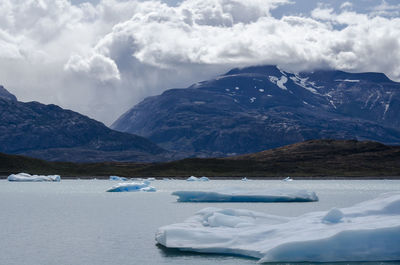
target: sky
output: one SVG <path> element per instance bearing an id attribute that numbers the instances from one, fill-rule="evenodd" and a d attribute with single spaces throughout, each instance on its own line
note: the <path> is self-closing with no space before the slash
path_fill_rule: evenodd
<path id="1" fill-rule="evenodd" d="M 241 0 L 140 0 L 0 0 L 0 83 L 22 101 L 37 101 L 47 104 L 56 104 L 92 117 L 109 125 L 126 111 L 146 97 L 159 94 L 170 88 L 186 87 L 196 82 L 212 78 L 227 71 L 231 68 L 265 64 L 274 64 L 291 71 L 303 71 L 319 69 L 337 69 L 354 72 L 372 71 L 385 73 L 393 80 L 400 81 L 400 2 L 396 0 Z"/>

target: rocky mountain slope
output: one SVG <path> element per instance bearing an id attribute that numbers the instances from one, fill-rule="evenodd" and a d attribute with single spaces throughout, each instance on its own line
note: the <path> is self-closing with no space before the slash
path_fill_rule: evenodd
<path id="1" fill-rule="evenodd" d="M 194 84 L 188 88 L 167 90 L 161 95 L 147 98 L 120 117 L 111 127 L 116 130 L 133 133 L 146 137 L 164 148 L 198 156 L 222 156 L 256 152 L 306 140 L 322 138 L 371 140 L 391 144 L 400 144 L 400 83 L 393 82 L 382 73 L 348 73 L 340 71 L 318 71 L 307 73 L 294 73 L 286 72 L 274 66 L 259 66 L 240 69 L 234 69 L 215 79 Z"/>
<path id="2" fill-rule="evenodd" d="M 74 177 L 79 176 L 84 177 L 103 176 L 107 178 L 111 175 L 115 175 L 131 177 L 181 177 L 186 178 L 192 175 L 214 177 L 274 177 L 283 178 L 287 176 L 298 177 L 343 177 L 400 178 L 400 146 L 389 146 L 374 142 L 365 141 L 361 142 L 353 140 L 312 140 L 248 155 L 224 158 L 194 158 L 162 163 L 128 163 L 114 162 L 82 164 L 59 162 L 50 162 L 22 156 L 0 154 L 0 175 L 6 176 L 16 172 L 28 172 L 32 174 L 60 174 L 63 178 L 69 176 Z"/>
<path id="3" fill-rule="evenodd" d="M 164 160 L 171 156 L 168 152 L 146 139 L 129 133 L 122 133 L 110 129 L 103 124 L 73 111 L 63 109 L 55 105 L 46 105 L 36 102 L 23 103 L 18 101 L 15 97 L 2 87 L 0 87 L 0 152 L 12 154 L 23 154 L 48 160 L 73 161 L 77 162 L 100 161 L 155 161 Z"/>
<path id="4" fill-rule="evenodd" d="M 2 86 L 0 84 L 0 98 L 13 101 L 17 101 L 17 98 Z"/>

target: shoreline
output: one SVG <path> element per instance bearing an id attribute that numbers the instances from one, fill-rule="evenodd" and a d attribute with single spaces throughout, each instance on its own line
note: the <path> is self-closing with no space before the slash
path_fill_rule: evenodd
<path id="1" fill-rule="evenodd" d="M 400 176 L 289 176 L 291 178 L 294 180 L 400 180 Z M 205 176 L 212 180 L 240 180 L 245 177 L 250 180 L 282 180 L 288 176 Z M 110 176 L 62 176 L 61 174 L 61 179 L 68 180 L 90 180 L 94 179 L 103 180 L 108 180 Z M 144 176 L 136 177 L 138 176 L 126 177 L 128 178 L 135 179 L 139 179 L 154 178 L 157 180 L 170 179 L 181 180 L 185 180 L 191 176 Z M 1 175 L 0 179 L 7 179 L 8 176 Z M 200 175 L 196 177 L 201 177 Z"/>

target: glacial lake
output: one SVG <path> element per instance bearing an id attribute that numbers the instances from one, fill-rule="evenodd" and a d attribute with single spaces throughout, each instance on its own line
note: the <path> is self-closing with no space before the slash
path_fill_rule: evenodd
<path id="1" fill-rule="evenodd" d="M 257 264 L 257 260 L 233 256 L 199 254 L 167 250 L 156 245 L 154 237 L 158 227 L 182 221 L 191 216 L 197 211 L 206 207 L 233 208 L 243 208 L 283 216 L 297 216 L 307 212 L 328 210 L 334 207 L 346 207 L 362 201 L 374 198 L 383 193 L 393 191 L 400 191 L 400 180 L 295 180 L 291 182 L 276 180 L 257 180 L 245 182 L 238 180 L 212 180 L 208 182 L 189 182 L 181 180 L 164 181 L 160 180 L 151 183 L 159 191 L 151 193 L 140 192 L 118 193 L 107 193 L 106 190 L 119 182 L 104 180 L 63 180 L 58 183 L 39 182 L 35 183 L 18 183 L 0 180 L 0 265 L 106 265 L 116 264 L 120 265 L 151 264 L 191 265 L 216 264 L 220 265 L 249 264 Z M 319 197 L 319 202 L 303 203 L 178 203 L 171 192 L 178 190 L 207 190 L 224 187 L 233 187 L 273 189 L 303 189 L 316 192 Z M 399 264 L 395 262 L 375 262 L 367 264 Z M 365 264 L 367 263 L 334 263 L 338 264 Z"/>

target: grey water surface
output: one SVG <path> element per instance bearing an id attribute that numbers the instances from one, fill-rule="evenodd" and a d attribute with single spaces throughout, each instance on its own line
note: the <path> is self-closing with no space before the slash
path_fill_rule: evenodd
<path id="1" fill-rule="evenodd" d="M 120 193 L 108 193 L 104 191 L 119 182 L 104 180 L 63 180 L 58 183 L 41 182 L 37 183 L 19 183 L 0 180 L 0 265 L 7 265 L 103 265 L 114 264 L 123 265 L 146 264 L 196 265 L 209 264 L 227 265 L 244 264 L 256 264 L 257 260 L 243 257 L 189 253 L 166 249 L 156 245 L 154 238 L 157 227 L 182 221 L 204 207 L 243 208 L 283 216 L 297 216 L 307 212 L 328 210 L 334 207 L 346 207 L 362 201 L 374 198 L 380 194 L 393 191 L 400 191 L 400 180 L 295 180 L 291 183 L 278 180 L 257 180 L 245 182 L 238 180 L 212 180 L 208 182 L 188 182 L 181 180 L 164 181 L 160 180 L 152 182 L 152 186 L 156 187 L 158 191 L 153 193 L 138 192 Z M 234 187 L 272 189 L 303 189 L 316 192 L 320 200 L 316 202 L 306 203 L 178 203 L 171 193 L 177 190 L 206 190 L 224 187 Z M 399 264 L 378 262 L 369 264 Z M 365 263 L 334 263 L 338 264 L 367 264 Z"/>

